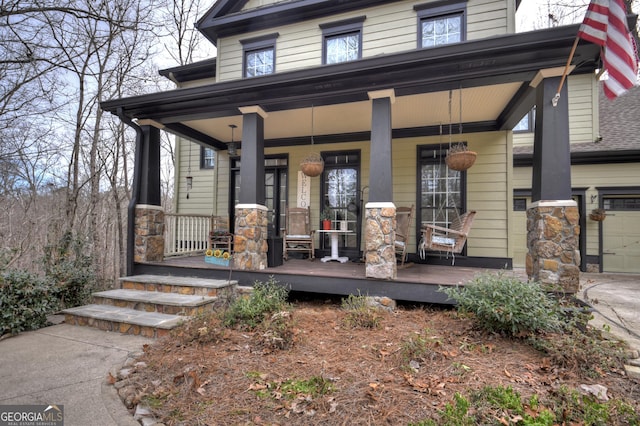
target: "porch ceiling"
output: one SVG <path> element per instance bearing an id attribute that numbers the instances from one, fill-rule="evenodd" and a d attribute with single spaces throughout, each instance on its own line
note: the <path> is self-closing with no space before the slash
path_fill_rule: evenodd
<path id="1" fill-rule="evenodd" d="M 460 90 L 456 89 L 451 91 L 451 118 L 449 114 L 449 91 L 443 91 L 403 96 L 397 97 L 392 107 L 392 128 L 403 129 L 443 125 L 443 133 L 449 133 L 449 122 L 453 123 L 452 132 L 457 133 L 460 120 L 464 123 L 479 122 L 495 122 L 521 87 L 521 82 L 508 83 L 462 89 L 462 115 L 460 115 Z M 358 101 L 356 102 L 313 107 L 313 132 L 314 136 L 366 132 L 371 130 L 371 101 Z M 302 137 L 312 135 L 312 108 L 307 107 L 283 111 L 269 112 L 264 124 L 265 139 L 269 140 Z M 242 116 L 239 114 L 234 116 L 186 121 L 182 124 L 224 142 L 231 142 L 231 132 L 229 125 L 233 124 L 237 126 L 234 132 L 235 141 L 242 140 Z"/>
<path id="2" fill-rule="evenodd" d="M 511 129 L 534 104 L 534 90 L 528 84 L 540 70 L 564 66 L 579 28 L 575 25 L 471 41 L 429 49 L 421 49 L 363 59 L 356 61 L 274 74 L 255 78 L 229 81 L 153 94 L 102 102 L 100 107 L 123 118 L 147 120 L 179 135 L 219 149 L 225 149 L 231 138 L 230 123 L 239 126 L 234 133 L 235 141 L 242 139 L 242 118 L 239 107 L 258 105 L 269 114 L 265 122 L 265 146 L 307 144 L 311 133 L 311 105 L 314 110 L 314 134 L 318 143 L 366 140 L 371 126 L 371 107 L 367 92 L 394 88 L 396 99 L 392 112 L 394 138 L 438 134 L 440 124 L 460 123 L 460 92 L 462 88 L 462 118 L 464 132 L 472 132 Z M 593 43 L 579 42 L 574 58 L 574 74 L 593 72 L 599 65 L 599 47 Z M 449 119 L 449 90 L 454 91 Z"/>

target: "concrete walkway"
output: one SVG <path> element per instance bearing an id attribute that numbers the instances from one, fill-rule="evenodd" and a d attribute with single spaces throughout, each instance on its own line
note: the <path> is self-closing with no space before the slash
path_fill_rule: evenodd
<path id="1" fill-rule="evenodd" d="M 143 344 L 154 342 L 146 337 L 123 335 L 90 328 L 61 324 L 26 333 L 0 341 L 0 405 L 23 404 L 64 405 L 64 426 L 140 426 L 127 411 L 113 387 L 105 383 L 110 367 L 121 366 L 132 353 L 141 352 Z"/>

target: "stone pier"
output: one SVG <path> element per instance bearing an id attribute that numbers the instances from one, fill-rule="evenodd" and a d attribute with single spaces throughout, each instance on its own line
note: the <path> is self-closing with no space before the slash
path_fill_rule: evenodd
<path id="1" fill-rule="evenodd" d="M 258 270 L 266 268 L 268 259 L 267 255 L 268 249 L 267 235 L 268 229 L 268 219 L 267 215 L 268 211 L 265 206 L 254 204 L 238 204 L 235 208 L 235 230 L 234 243 L 233 264 L 235 269 L 244 270 Z"/>
<path id="2" fill-rule="evenodd" d="M 551 289 L 567 293 L 576 293 L 579 289 L 580 258 L 579 243 L 580 228 L 577 204 L 571 200 L 563 200 L 559 201 L 537 201 L 527 211 L 527 242 L 529 250 L 526 259 L 526 268 L 529 279 L 537 281 Z"/>
<path id="3" fill-rule="evenodd" d="M 134 262 L 153 262 L 162 261 L 164 256 L 164 232 L 165 216 L 162 207 L 153 205 L 137 205 L 135 209 L 134 242 Z"/>
<path id="4" fill-rule="evenodd" d="M 397 268 L 395 250 L 396 208 L 394 204 L 389 202 L 369 202 L 366 206 L 365 247 L 366 273 L 366 278 L 373 278 L 391 280 L 397 279 Z"/>

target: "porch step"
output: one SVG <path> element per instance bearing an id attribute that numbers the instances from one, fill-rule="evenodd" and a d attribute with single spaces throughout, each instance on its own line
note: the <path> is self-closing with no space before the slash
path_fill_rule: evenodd
<path id="1" fill-rule="evenodd" d="M 155 312 L 176 315 L 190 316 L 213 311 L 216 301 L 219 300 L 217 296 L 201 296 L 138 290 L 116 289 L 101 292 L 93 293 L 93 300 L 94 304 L 115 306 L 148 312 Z"/>
<path id="2" fill-rule="evenodd" d="M 173 293 L 185 295 L 214 296 L 225 297 L 228 293 L 233 292 L 234 288 L 238 284 L 237 280 L 221 280 L 170 276 L 148 275 L 138 275 L 134 276 L 120 278 L 121 285 L 122 289 L 159 292 L 166 293 Z"/>
<path id="3" fill-rule="evenodd" d="M 152 338 L 161 337 L 167 335 L 170 330 L 186 320 L 189 317 L 153 312 L 148 312 L 108 305 L 104 305 L 91 304 L 88 305 L 66 309 L 62 311 L 65 316 L 65 322 L 69 324 L 83 326 L 89 326 L 108 331 L 119 332 L 125 334 L 141 335 Z"/>
<path id="4" fill-rule="evenodd" d="M 122 288 L 94 293 L 93 304 L 62 310 L 67 324 L 96 327 L 103 330 L 154 337 L 160 337 L 168 334 L 169 330 L 188 320 L 192 316 L 202 313 L 211 312 L 234 294 L 238 286 L 237 281 L 150 275 L 140 275 L 120 278 Z"/>

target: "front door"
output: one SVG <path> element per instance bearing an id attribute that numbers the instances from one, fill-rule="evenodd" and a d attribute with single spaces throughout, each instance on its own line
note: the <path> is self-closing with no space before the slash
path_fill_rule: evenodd
<path id="1" fill-rule="evenodd" d="M 332 222 L 332 229 L 346 229 L 351 232 L 339 235 L 339 255 L 357 259 L 361 258 L 360 246 L 361 236 L 361 218 L 360 161 L 360 151 L 342 151 L 338 152 L 327 152 L 322 154 L 324 165 L 321 182 L 322 210 L 328 212 Z M 330 236 L 321 233 L 321 240 L 320 249 L 324 254 L 328 254 L 330 250 Z"/>

